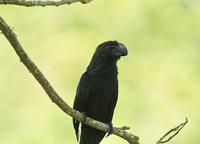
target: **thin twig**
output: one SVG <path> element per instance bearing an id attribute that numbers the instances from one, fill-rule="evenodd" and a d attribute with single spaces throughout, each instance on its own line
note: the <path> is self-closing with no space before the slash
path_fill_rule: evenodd
<path id="1" fill-rule="evenodd" d="M 186 118 L 185 122 L 184 122 L 180 124 L 174 128 L 173 128 L 163 135 L 157 143 L 158 144 L 167 143 L 168 142 L 176 136 L 188 122 L 188 119 Z M 174 133 L 173 135 L 169 136 L 170 134 Z M 165 139 L 167 140 L 164 140 Z"/>
<path id="2" fill-rule="evenodd" d="M 4 5 L 6 4 L 15 5 L 28 7 L 39 6 L 59 6 L 67 4 L 73 4 L 71 3 L 82 2 L 80 3 L 84 4 L 88 3 L 93 0 L 61 0 L 57 1 L 53 0 L 44 0 L 46 1 L 40 0 L 0 0 L 0 4 L 4 4 Z"/>
<path id="3" fill-rule="evenodd" d="M 3 33 L 4 35 L 10 43 L 19 57 L 21 62 L 22 62 L 40 84 L 47 94 L 52 101 L 53 102 L 64 112 L 74 118 L 78 120 L 78 121 L 82 121 L 83 117 L 83 114 L 77 111 L 72 109 L 57 93 L 53 88 L 45 77 L 42 73 L 29 57 L 22 47 L 17 38 L 15 34 L 10 27 L 6 24 L 4 20 L 0 17 L 0 29 Z M 138 144 L 139 142 L 138 143 L 139 138 L 136 136 L 122 129 L 114 127 L 113 130 L 113 134 L 118 136 L 126 140 L 131 144 Z M 109 127 L 108 125 L 101 122 L 95 120 L 91 118 L 87 117 L 83 124 L 85 124 L 100 130 L 107 132 L 109 131 Z"/>
<path id="4" fill-rule="evenodd" d="M 119 129 L 124 130 L 129 130 L 131 128 L 127 126 L 122 126 L 124 127 L 119 127 Z"/>

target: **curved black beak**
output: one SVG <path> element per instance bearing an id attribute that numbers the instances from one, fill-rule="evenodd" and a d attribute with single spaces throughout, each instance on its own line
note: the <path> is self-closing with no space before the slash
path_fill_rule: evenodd
<path id="1" fill-rule="evenodd" d="M 121 53 L 121 56 L 125 56 L 128 55 L 128 51 L 125 45 L 121 43 L 119 43 L 119 49 Z"/>
<path id="2" fill-rule="evenodd" d="M 114 49 L 113 50 L 113 54 L 116 56 L 126 56 L 128 53 L 128 51 L 125 45 L 121 43 L 119 43 L 117 47 Z"/>

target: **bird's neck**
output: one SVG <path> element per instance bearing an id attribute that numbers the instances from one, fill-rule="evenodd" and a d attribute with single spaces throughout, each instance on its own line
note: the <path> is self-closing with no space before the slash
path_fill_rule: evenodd
<path id="1" fill-rule="evenodd" d="M 88 67 L 87 68 L 87 72 L 92 73 L 99 74 L 107 72 L 110 73 L 110 72 L 113 73 L 117 74 L 117 63 L 116 65 L 117 61 L 115 60 L 108 60 L 100 58 L 94 58 L 96 59 L 92 59 Z"/>

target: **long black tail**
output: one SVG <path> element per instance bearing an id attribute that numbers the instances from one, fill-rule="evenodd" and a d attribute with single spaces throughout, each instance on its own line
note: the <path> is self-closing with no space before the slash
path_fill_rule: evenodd
<path id="1" fill-rule="evenodd" d="M 83 125 L 81 129 L 81 133 L 80 142 L 79 144 L 99 144 L 104 137 L 106 133 L 96 129 L 92 128 L 88 126 Z"/>

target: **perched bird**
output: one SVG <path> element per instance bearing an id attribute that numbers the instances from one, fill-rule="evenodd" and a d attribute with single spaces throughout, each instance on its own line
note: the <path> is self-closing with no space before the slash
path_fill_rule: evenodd
<path id="1" fill-rule="evenodd" d="M 74 102 L 73 108 L 83 113 L 87 116 L 99 121 L 109 124 L 110 128 L 110 134 L 112 129 L 112 121 L 114 110 L 118 97 L 118 80 L 117 76 L 118 72 L 116 63 L 120 58 L 121 56 L 125 56 L 129 53 L 126 48 L 123 44 L 116 41 L 107 41 L 102 43 L 98 46 L 86 71 L 82 76 L 78 85 Z M 105 135 L 106 133 L 102 131 L 96 129 L 83 124 L 82 123 L 81 130 L 80 140 L 79 144 L 99 144 Z M 73 124 L 76 135 L 78 141 L 79 139 L 79 121 L 73 119 Z"/>

